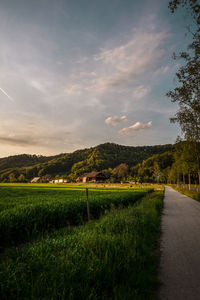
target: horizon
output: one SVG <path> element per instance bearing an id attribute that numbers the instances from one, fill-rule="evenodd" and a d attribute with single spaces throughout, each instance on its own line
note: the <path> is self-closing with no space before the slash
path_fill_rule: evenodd
<path id="1" fill-rule="evenodd" d="M 171 124 L 169 119 L 177 112 L 177 105 L 171 102 L 165 95 L 175 84 L 174 80 L 176 72 L 181 63 L 172 59 L 173 52 L 178 52 L 186 48 L 190 37 L 185 35 L 188 20 L 181 9 L 173 15 L 168 8 L 168 0 L 161 1 L 155 0 L 138 2 L 130 0 L 107 1 L 87 0 L 83 2 L 79 0 L 75 3 L 71 0 L 30 1 L 20 0 L 15 3 L 11 0 L 0 0 L 0 39 L 1 43 L 0 56 L 1 67 L 0 76 L 0 101 L 1 105 L 0 118 L 1 122 L 0 133 L 0 157 L 6 157 L 26 153 L 50 156 L 59 153 L 67 153 L 104 143 L 108 140 L 113 143 L 129 146 L 172 144 L 180 133 L 178 124 Z"/>

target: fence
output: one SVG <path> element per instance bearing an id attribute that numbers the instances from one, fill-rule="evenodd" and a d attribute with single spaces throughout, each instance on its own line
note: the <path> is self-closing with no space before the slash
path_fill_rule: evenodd
<path id="1" fill-rule="evenodd" d="M 200 193 L 200 187 L 194 186 L 190 185 L 192 186 L 187 185 L 183 185 L 179 184 L 176 186 L 184 189 L 187 189 L 192 191 L 196 191 L 196 192 Z"/>

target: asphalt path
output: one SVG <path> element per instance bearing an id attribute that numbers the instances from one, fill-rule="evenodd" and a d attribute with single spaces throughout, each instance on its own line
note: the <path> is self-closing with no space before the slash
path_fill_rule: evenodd
<path id="1" fill-rule="evenodd" d="M 161 253 L 160 268 L 160 272 L 159 277 L 162 284 L 159 293 L 159 298 L 165 300 L 165 299 L 182 300 L 193 300 L 200 299 L 200 203 L 188 197 L 177 192 L 170 187 L 165 187 L 164 209 L 162 219 Z"/>

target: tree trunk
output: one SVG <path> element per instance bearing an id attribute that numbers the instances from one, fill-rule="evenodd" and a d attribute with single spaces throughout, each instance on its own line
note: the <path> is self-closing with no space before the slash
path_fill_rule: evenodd
<path id="1" fill-rule="evenodd" d="M 180 174 L 178 174 L 177 179 L 177 187 L 181 186 L 180 185 Z"/>
<path id="2" fill-rule="evenodd" d="M 200 186 L 200 170 L 198 170 L 198 182 Z"/>
<path id="3" fill-rule="evenodd" d="M 183 183 L 185 186 L 185 174 L 183 174 Z"/>
<path id="4" fill-rule="evenodd" d="M 188 176 L 189 180 L 189 190 L 191 190 L 191 176 L 190 172 Z"/>

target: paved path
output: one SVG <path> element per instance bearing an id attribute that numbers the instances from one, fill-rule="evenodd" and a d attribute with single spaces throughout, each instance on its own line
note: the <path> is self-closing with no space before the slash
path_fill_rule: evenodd
<path id="1" fill-rule="evenodd" d="M 200 203 L 175 191 L 169 187 L 165 188 L 164 209 L 162 219 L 161 255 L 160 270 L 160 279 L 163 283 L 161 287 L 159 296 L 161 300 L 163 299 L 184 300 L 193 300 L 200 299 Z"/>

